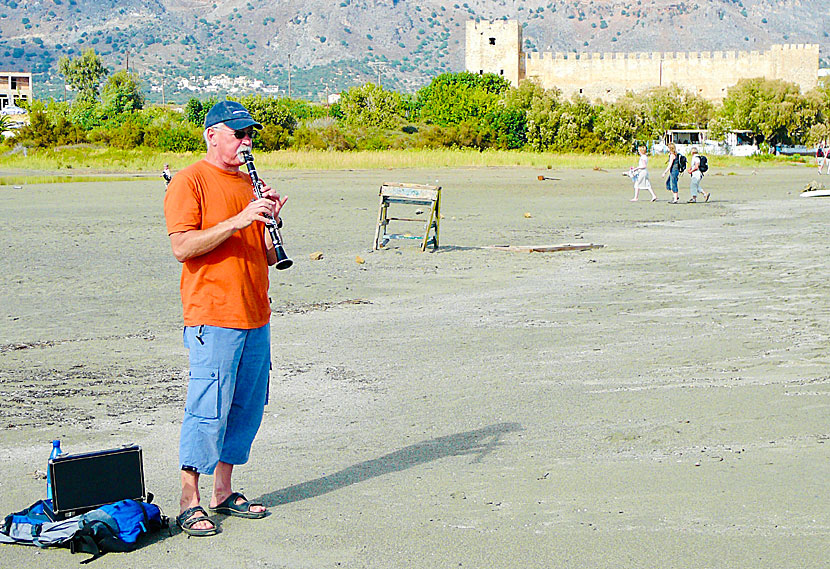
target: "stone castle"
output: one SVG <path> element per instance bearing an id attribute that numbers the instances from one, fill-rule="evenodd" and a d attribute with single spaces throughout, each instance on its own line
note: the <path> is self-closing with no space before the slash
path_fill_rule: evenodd
<path id="1" fill-rule="evenodd" d="M 546 89 L 559 88 L 566 97 L 579 94 L 591 100 L 613 101 L 628 92 L 675 84 L 706 99 L 720 101 L 726 96 L 728 88 L 734 86 L 740 79 L 762 77 L 797 83 L 803 93 L 818 86 L 819 46 L 815 44 L 773 45 L 766 51 L 664 52 L 618 53 L 525 53 L 522 49 L 522 28 L 517 21 L 468 21 L 466 29 L 466 70 L 475 73 L 494 73 L 502 76 L 515 86 L 525 79 L 533 79 Z"/>

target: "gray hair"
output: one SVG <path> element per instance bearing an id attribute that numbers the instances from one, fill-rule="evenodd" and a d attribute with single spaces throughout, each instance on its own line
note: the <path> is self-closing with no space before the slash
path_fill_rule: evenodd
<path id="1" fill-rule="evenodd" d="M 225 126 L 224 123 L 218 123 L 216 124 L 206 128 L 203 132 L 203 137 L 205 141 L 206 147 L 210 148 L 209 147 L 208 131 L 214 129 L 219 126 Z"/>

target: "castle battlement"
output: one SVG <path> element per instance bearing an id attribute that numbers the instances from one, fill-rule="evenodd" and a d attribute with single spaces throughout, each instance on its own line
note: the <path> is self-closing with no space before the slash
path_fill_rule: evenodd
<path id="1" fill-rule="evenodd" d="M 522 47 L 522 28 L 516 20 L 469 21 L 467 25 L 466 66 L 468 71 L 476 73 L 497 73 L 517 86 L 521 80 L 532 79 L 546 88 L 558 88 L 567 96 L 578 94 L 594 99 L 612 100 L 629 92 L 676 84 L 707 99 L 720 100 L 725 96 L 727 90 L 741 79 L 761 76 L 796 83 L 805 91 L 817 87 L 819 46 L 815 44 L 774 44 L 763 52 L 757 51 L 625 52 L 523 52 Z"/>
<path id="2" fill-rule="evenodd" d="M 766 53 L 755 50 L 751 51 L 703 51 L 681 52 L 549 52 L 523 52 L 525 59 L 549 59 L 582 60 L 589 59 L 593 60 L 630 59 L 636 60 L 675 59 L 717 59 L 732 60 L 740 58 L 764 56 L 771 52 L 798 52 L 798 55 L 811 55 L 817 45 L 811 44 L 790 44 L 784 45 L 772 44 Z"/>

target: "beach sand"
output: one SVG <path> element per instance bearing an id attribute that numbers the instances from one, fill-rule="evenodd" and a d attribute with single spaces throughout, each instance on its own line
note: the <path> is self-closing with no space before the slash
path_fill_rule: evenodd
<path id="1" fill-rule="evenodd" d="M 236 469 L 236 488 L 271 507 L 263 521 L 220 517 L 222 534 L 205 540 L 162 531 L 134 553 L 105 555 L 95 567 L 449 568 L 826 567 L 830 524 L 830 377 L 827 351 L 830 273 L 830 199 L 798 197 L 800 189 L 816 175 L 811 167 L 786 168 L 711 170 L 704 180 L 710 203 L 671 205 L 661 183 L 658 203 L 630 203 L 631 187 L 618 171 L 509 169 L 397 170 L 334 172 L 261 172 L 262 178 L 288 195 L 283 233 L 294 268 L 271 272 L 273 359 L 269 404 L 249 463 Z M 186 388 L 187 354 L 181 343 L 180 267 L 171 254 L 162 215 L 163 183 L 157 180 L 0 187 L 0 288 L 0 516 L 21 509 L 45 495 L 45 482 L 32 473 L 45 469 L 52 439 L 60 438 L 65 452 L 83 452 L 136 443 L 143 447 L 147 488 L 171 518 L 178 512 L 178 430 Z M 379 185 L 385 181 L 443 185 L 440 249 L 422 254 L 415 241 L 395 240 L 384 250 L 372 252 Z M 70 567 L 87 557 L 63 551 L 0 545 L 0 567 Z M 605 247 L 582 252 L 518 253 L 485 249 L 493 245 L 549 245 L 562 243 L 599 243 Z M 208 505 L 210 478 L 203 478 L 203 504 Z M 680 196 L 688 199 L 688 177 L 683 176 Z M 416 223 L 398 227 L 417 234 Z"/>

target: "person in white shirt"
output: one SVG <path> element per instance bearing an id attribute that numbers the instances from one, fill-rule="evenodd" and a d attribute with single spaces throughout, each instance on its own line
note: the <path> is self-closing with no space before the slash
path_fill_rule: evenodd
<path id="1" fill-rule="evenodd" d="M 641 189 L 645 189 L 649 191 L 652 197 L 651 202 L 657 201 L 657 197 L 652 188 L 649 178 L 648 169 L 648 158 L 645 146 L 641 145 L 638 147 L 639 155 L 639 159 L 638 166 L 630 168 L 627 174 L 633 181 L 634 187 L 634 197 L 629 201 L 638 201 L 639 193 Z"/>
<path id="2" fill-rule="evenodd" d="M 690 188 L 691 196 L 688 203 L 696 203 L 698 194 L 702 194 L 705 202 L 709 202 L 710 194 L 702 190 L 700 185 L 703 174 L 699 169 L 700 165 L 700 158 L 696 147 L 690 148 L 691 164 L 689 171 L 691 178 Z"/>

